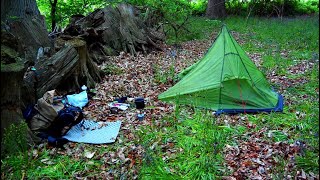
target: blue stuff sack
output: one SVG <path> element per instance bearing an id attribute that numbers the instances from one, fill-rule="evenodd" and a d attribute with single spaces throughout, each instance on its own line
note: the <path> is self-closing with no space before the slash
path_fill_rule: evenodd
<path id="1" fill-rule="evenodd" d="M 37 114 L 37 111 L 34 107 L 34 105 L 28 105 L 24 111 L 23 112 L 23 116 L 27 121 L 27 122 L 31 120 L 33 117 L 33 116 Z"/>

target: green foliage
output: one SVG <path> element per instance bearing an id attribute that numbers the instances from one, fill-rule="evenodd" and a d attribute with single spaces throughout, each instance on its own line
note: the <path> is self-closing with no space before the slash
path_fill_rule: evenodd
<path id="1" fill-rule="evenodd" d="M 86 15 L 92 12 L 96 9 L 98 8 L 102 8 L 107 5 L 115 3 L 116 3 L 120 2 L 116 0 L 103 1 L 105 0 L 90 0 L 86 1 L 80 0 L 58 0 L 57 4 L 57 8 L 56 17 L 57 25 L 61 28 L 65 27 L 69 22 L 69 18 L 73 15 L 78 14 Z M 42 15 L 44 15 L 46 20 L 47 27 L 50 31 L 51 29 L 51 21 L 52 23 L 51 14 L 51 7 L 50 0 L 36 0 L 37 2 L 38 7 Z"/>
<path id="2" fill-rule="evenodd" d="M 254 51 L 263 53 L 268 59 L 273 58 L 275 63 L 280 57 L 282 62 L 277 62 L 285 65 L 284 68 L 285 68 L 292 64 L 293 60 L 314 59 L 318 57 L 319 40 L 319 16 L 312 16 L 310 17 L 299 17 L 294 19 L 290 18 L 279 19 L 257 18 L 249 18 L 246 24 L 243 23 L 243 18 L 239 17 L 228 17 L 225 21 L 230 31 L 234 30 L 241 33 L 241 37 L 245 42 L 242 47 L 247 51 Z M 286 57 L 282 55 L 283 53 L 288 54 Z M 283 59 L 287 61 L 286 63 Z"/>
<path id="3" fill-rule="evenodd" d="M 276 0 L 272 1 L 268 0 L 253 1 L 245 1 L 231 0 L 226 2 L 226 6 L 227 14 L 247 16 L 250 12 L 252 14 L 251 15 L 268 17 L 275 16 L 279 17 L 282 16 L 292 16 L 306 14 L 310 14 L 314 13 L 319 12 L 319 2 L 315 0 L 299 1 L 301 0 Z"/>
<path id="4" fill-rule="evenodd" d="M 45 154 L 50 152 L 49 151 L 49 150 L 44 153 L 41 155 L 43 156 L 38 159 L 38 163 L 41 159 L 44 163 L 40 166 L 45 166 L 42 168 L 36 168 L 34 171 L 28 172 L 28 177 L 48 178 L 49 179 L 68 179 L 76 174 L 76 172 L 81 171 L 86 168 L 97 168 L 93 165 L 95 164 L 89 165 L 82 161 L 77 161 L 67 156 L 55 155 L 57 156 L 52 156 L 49 154 Z M 46 161 L 42 160 L 45 159 Z"/>
<path id="5" fill-rule="evenodd" d="M 169 82 L 167 81 L 171 81 L 172 82 L 177 80 L 175 74 L 175 62 L 173 58 L 172 60 L 173 64 L 172 62 L 171 64 L 167 70 L 162 68 L 157 65 L 154 65 L 153 67 L 154 75 L 154 79 L 155 83 L 159 84 L 163 84 Z"/>
<path id="6" fill-rule="evenodd" d="M 173 114 L 163 119 L 160 127 L 152 126 L 152 129 L 144 129 L 140 136 L 142 136 L 142 142 L 146 150 L 145 160 L 144 160 L 140 175 L 141 179 L 157 179 L 161 178 L 170 179 L 218 179 L 227 171 L 224 168 L 222 151 L 229 139 L 230 135 L 236 131 L 231 128 L 222 126 L 217 126 L 213 117 L 210 113 L 206 113 L 206 111 L 198 110 L 191 116 L 185 113 L 187 112 L 186 107 L 179 107 Z M 176 113 L 180 113 L 179 117 Z"/>
<path id="7" fill-rule="evenodd" d="M 1 147 L 1 171 L 3 172 L 7 172 L 6 175 L 10 177 L 3 177 L 1 178 L 10 179 L 21 179 L 24 175 L 26 171 L 30 166 L 29 167 L 30 158 L 28 154 L 28 140 L 26 136 L 28 129 L 28 125 L 24 122 L 22 122 L 18 124 L 12 124 L 6 129 L 5 129 Z"/>
<path id="8" fill-rule="evenodd" d="M 25 176 L 27 169 L 34 170 L 31 162 L 31 158 L 29 156 L 27 151 L 23 152 L 18 152 L 14 154 L 16 155 L 9 155 L 4 158 L 1 159 L 1 172 L 6 172 L 6 173 L 2 175 L 2 179 L 23 179 Z"/>
<path id="9" fill-rule="evenodd" d="M 108 5 L 114 5 L 118 3 L 126 2 L 140 7 L 142 18 L 150 25 L 159 25 L 159 23 L 163 25 L 168 25 L 166 31 L 175 31 L 179 35 L 188 32 L 188 30 L 180 27 L 190 15 L 204 15 L 207 5 L 207 0 L 195 0 L 191 1 L 187 0 L 113 0 L 106 1 L 102 0 L 89 0 L 85 1 L 81 0 L 58 0 L 57 7 L 56 18 L 58 26 L 64 28 L 68 23 L 71 15 L 78 14 L 86 15 L 98 8 L 102 8 Z M 257 1 L 248 1 L 228 0 L 226 3 L 227 15 L 241 15 L 246 16 L 251 9 L 251 15 L 266 16 L 278 16 L 280 12 L 284 16 L 308 14 L 319 12 L 319 2 L 316 0 L 309 0 L 305 1 L 293 0 L 285 1 L 281 0 L 271 1 L 267 0 Z M 50 0 L 37 0 L 37 4 L 41 13 L 45 16 L 48 29 L 51 29 L 51 7 Z"/>
<path id="10" fill-rule="evenodd" d="M 120 75 L 124 73 L 124 70 L 119 67 L 115 65 L 109 64 L 111 65 L 106 65 L 102 70 L 102 71 L 104 74 L 105 75 Z"/>
<path id="11" fill-rule="evenodd" d="M 249 8 L 248 10 L 249 5 L 248 1 L 231 0 L 227 0 L 225 6 L 226 4 L 226 10 L 228 15 L 237 15 L 246 16 L 247 12 L 248 14 Z"/>
<path id="12" fill-rule="evenodd" d="M 316 172 L 318 171 L 319 173 L 319 156 L 313 153 L 307 152 L 305 156 L 298 156 L 295 158 L 297 166 L 302 169 L 308 173 L 309 171 Z"/>
<path id="13" fill-rule="evenodd" d="M 207 0 L 198 0 L 196 1 L 191 1 L 191 6 L 192 14 L 195 15 L 201 16 L 201 15 L 205 14 L 206 9 L 208 2 Z"/>
<path id="14" fill-rule="evenodd" d="M 221 24 L 221 20 L 210 20 L 204 17 L 201 17 L 191 16 L 187 24 L 185 24 L 185 28 L 189 31 L 181 34 L 176 38 L 174 34 L 175 33 L 170 32 L 167 34 L 167 38 L 166 42 L 169 44 L 175 44 L 191 40 L 195 40 L 198 39 L 198 40 L 211 38 L 212 36 L 212 32 L 213 30 L 218 31 Z"/>
<path id="15" fill-rule="evenodd" d="M 1 169 L 2 172 L 6 172 L 2 178 L 7 179 L 62 179 L 68 179 L 75 176 L 77 172 L 80 172 L 87 168 L 96 168 L 96 164 L 86 164 L 84 161 L 71 158 L 69 156 L 57 154 L 57 149 L 51 149 L 41 148 L 41 151 L 35 148 L 33 148 L 28 151 L 16 153 L 16 155 L 10 155 L 2 160 Z M 101 162 L 97 163 L 101 165 Z"/>
<path id="16" fill-rule="evenodd" d="M 189 21 L 189 19 L 192 13 L 191 5 L 188 0 L 153 0 L 130 0 L 129 3 L 141 7 L 141 15 L 147 25 L 152 26 L 163 31 L 169 39 L 171 39 L 176 42 L 179 36 L 189 31 L 185 26 Z"/>
<path id="17" fill-rule="evenodd" d="M 319 12 L 319 1 L 317 0 L 308 0 L 308 1 L 301 3 L 300 2 L 298 7 L 295 8 L 297 8 L 297 12 L 299 12 L 299 14 L 310 14 L 314 13 Z"/>
<path id="18" fill-rule="evenodd" d="M 8 155 L 13 155 L 20 152 L 24 152 L 27 151 L 28 147 L 28 140 L 26 134 L 28 134 L 28 127 L 26 123 L 24 122 L 22 122 L 18 124 L 11 124 L 4 132 L 4 136 L 2 141 L 1 152 L 1 156 Z"/>

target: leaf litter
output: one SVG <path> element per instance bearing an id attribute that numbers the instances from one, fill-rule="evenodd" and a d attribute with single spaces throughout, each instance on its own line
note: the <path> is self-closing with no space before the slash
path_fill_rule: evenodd
<path id="1" fill-rule="evenodd" d="M 168 72 L 173 66 L 175 75 L 185 68 L 191 65 L 203 57 L 210 46 L 212 42 L 208 41 L 191 41 L 183 43 L 180 47 L 163 45 L 164 52 L 153 52 L 146 55 L 137 53 L 136 57 L 122 51 L 119 56 L 106 57 L 107 61 L 99 67 L 102 69 L 113 64 L 123 73 L 106 75 L 100 83 L 96 85 L 96 95 L 92 98 L 84 109 L 85 118 L 100 122 L 107 122 L 121 120 L 122 124 L 116 142 L 112 144 L 97 145 L 93 145 L 69 142 L 64 146 L 64 150 L 58 150 L 58 154 L 66 155 L 73 159 L 85 161 L 90 164 L 94 161 L 99 161 L 101 167 L 95 170 L 93 177 L 88 177 L 93 170 L 87 169 L 73 174 L 74 178 L 79 179 L 94 179 L 98 177 L 106 179 L 127 179 L 137 179 L 144 155 L 145 151 L 144 147 L 139 143 L 137 132 L 141 131 L 141 127 L 147 127 L 152 125 L 152 120 L 155 125 L 160 125 L 163 117 L 168 114 L 172 113 L 174 109 L 172 105 L 161 102 L 157 98 L 158 95 L 166 90 L 174 84 L 173 80 L 168 78 L 166 82 L 161 83 L 154 81 L 158 72 Z M 226 166 L 233 173 L 228 176 L 223 177 L 223 179 L 272 179 L 272 170 L 278 163 L 278 157 L 286 158 L 287 162 L 284 172 L 290 180 L 290 172 L 294 166 L 294 156 L 302 152 L 302 148 L 296 143 L 290 144 L 286 142 L 273 142 L 266 140 L 268 135 L 271 136 L 270 131 L 266 128 L 261 129 L 256 132 L 250 132 L 256 128 L 254 124 L 249 123 L 245 116 L 235 115 L 222 115 L 217 118 L 218 124 L 233 125 L 242 125 L 252 130 L 238 137 L 234 137 L 238 145 L 226 145 L 224 151 Z M 131 99 L 130 106 L 126 111 L 120 111 L 116 114 L 111 114 L 107 104 L 122 96 L 126 96 Z M 167 159 L 179 152 L 184 151 L 180 149 L 175 149 L 174 142 L 169 142 L 165 143 L 155 142 L 153 146 L 149 147 L 152 150 L 155 146 L 159 146 L 165 153 L 162 159 Z M 273 83 L 285 83 L 282 91 L 291 86 L 297 81 L 305 83 L 306 79 L 292 79 L 272 74 L 267 74 L 267 78 Z M 145 116 L 143 121 L 138 121 L 136 116 L 139 112 L 134 106 L 132 99 L 136 97 L 143 97 L 148 100 L 146 104 L 146 108 L 142 110 Z M 305 61 L 301 61 L 287 70 L 291 73 L 303 73 L 313 67 L 314 64 Z M 319 175 L 315 175 L 311 172 L 307 173 L 302 170 L 297 172 L 295 178 L 301 178 L 316 177 L 313 179 L 318 179 Z M 253 53 L 248 55 L 258 67 L 262 64 L 262 56 L 258 53 Z M 43 158 L 42 163 L 50 164 L 52 162 Z M 34 151 L 32 156 L 37 157 L 38 152 Z"/>

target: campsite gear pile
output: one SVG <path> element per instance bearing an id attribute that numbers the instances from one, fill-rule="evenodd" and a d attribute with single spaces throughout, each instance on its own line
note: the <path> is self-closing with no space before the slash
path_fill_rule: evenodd
<path id="1" fill-rule="evenodd" d="M 172 87 L 158 96 L 159 100 L 174 102 L 178 104 L 184 104 L 191 105 L 198 107 L 210 109 L 216 111 L 216 115 L 223 113 L 245 113 L 268 112 L 283 112 L 283 97 L 272 89 L 265 77 L 262 73 L 249 58 L 224 25 L 215 41 L 204 57 L 199 61 L 179 74 L 180 81 Z"/>
<path id="2" fill-rule="evenodd" d="M 145 107 L 145 99 L 141 97 L 131 98 L 129 98 L 126 96 L 123 97 L 114 99 L 116 100 L 115 101 L 108 104 L 110 111 L 111 114 L 116 114 L 120 111 L 118 110 L 124 111 L 128 109 L 132 104 L 128 104 L 124 103 L 127 101 L 130 103 L 134 103 L 135 108 L 138 110 L 138 111 L 136 116 L 139 121 L 142 121 L 144 118 L 144 114 L 142 111 Z"/>
<path id="3" fill-rule="evenodd" d="M 81 86 L 82 92 L 64 96 L 59 96 L 55 90 L 52 90 L 45 93 L 42 98 L 38 99 L 37 104 L 33 106 L 29 106 L 24 112 L 24 116 L 28 123 L 30 128 L 36 135 L 44 140 L 47 140 L 49 145 L 61 147 L 64 144 L 70 141 L 76 142 L 93 143 L 91 144 L 109 143 L 114 142 L 120 130 L 121 121 L 110 122 L 106 122 L 106 124 L 100 124 L 103 122 L 98 122 L 83 119 L 82 108 L 87 105 L 88 101 L 87 86 Z M 136 106 L 139 110 L 138 119 L 143 121 L 144 115 L 141 111 L 145 106 L 144 102 L 144 98 L 141 97 L 132 99 L 126 97 L 122 97 L 108 104 L 109 107 L 112 114 L 117 114 L 120 110 L 123 111 L 127 110 L 131 105 L 124 103 L 130 99 L 130 102 L 134 102 Z"/>
<path id="4" fill-rule="evenodd" d="M 29 106 L 24 113 L 25 118 L 26 118 L 30 128 L 37 136 L 43 139 L 46 139 L 50 145 L 59 146 L 69 141 L 61 136 L 66 134 L 70 128 L 79 123 L 83 118 L 82 108 L 88 101 L 87 97 L 84 91 L 78 94 L 71 98 L 58 96 L 55 90 L 51 90 L 46 92 L 43 97 L 38 100 L 35 106 L 31 107 Z M 78 98 L 79 102 L 73 100 Z M 68 104 L 70 99 L 71 104 Z"/>

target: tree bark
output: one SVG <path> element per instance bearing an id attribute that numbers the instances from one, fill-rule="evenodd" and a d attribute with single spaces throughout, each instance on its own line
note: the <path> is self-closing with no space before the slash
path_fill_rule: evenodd
<path id="1" fill-rule="evenodd" d="M 1 29 L 12 34 L 16 39 L 18 39 L 20 44 L 23 44 L 23 49 L 20 49 L 19 53 L 30 63 L 35 63 L 38 47 L 53 47 L 53 42 L 47 37 L 47 30 L 45 22 L 44 16 L 40 15 L 37 5 L 35 0 L 12 0 L 8 1 L 4 0 L 1 3 Z"/>
<path id="2" fill-rule="evenodd" d="M 36 94 L 36 99 L 40 98 L 47 90 L 57 89 L 58 91 L 67 93 L 80 91 L 79 90 L 82 85 L 85 85 L 90 88 L 95 88 L 95 83 L 101 81 L 100 71 L 90 58 L 86 46 L 86 42 L 80 38 L 72 38 L 64 41 L 64 46 L 60 48 L 60 50 L 52 56 L 48 58 L 44 58 L 40 61 L 34 66 L 36 70 L 35 72 L 29 71 L 27 72 L 24 80 L 27 85 L 31 90 L 35 86 Z"/>
<path id="3" fill-rule="evenodd" d="M 25 105 L 24 102 L 25 97 L 23 95 L 25 91 L 23 87 L 23 77 L 26 69 L 29 64 L 34 64 L 37 56 L 37 49 L 42 46 L 53 46 L 52 42 L 48 38 L 43 16 L 41 16 L 37 7 L 35 0 L 12 0 L 8 1 L 4 0 L 1 3 L 1 80 L 1 139 L 2 141 L 4 129 L 8 128 L 13 123 L 23 122 L 23 120 L 21 108 Z M 29 140 L 32 139 L 31 135 L 27 134 Z"/>
<path id="4" fill-rule="evenodd" d="M 79 60 L 79 57 L 76 50 L 71 46 L 66 46 L 63 48 L 48 59 L 46 58 L 38 62 L 35 66 L 35 73 L 28 71 L 25 77 L 25 82 L 32 87 L 36 87 L 36 95 L 35 99 L 41 98 L 44 93 L 49 90 L 54 89 L 59 85 L 64 78 L 71 75 L 75 70 L 76 65 Z M 73 83 L 68 83 L 71 84 Z"/>
<path id="5" fill-rule="evenodd" d="M 225 4 L 225 0 L 208 0 L 208 3 L 206 11 L 206 17 L 210 18 L 211 19 L 218 19 L 226 17 L 226 11 Z"/>
<path id="6" fill-rule="evenodd" d="M 10 21 L 14 20 L 18 18 L 30 18 L 36 16 L 40 16 L 40 12 L 39 11 L 35 0 L 1 0 L 1 21 L 5 22 L 6 21 Z"/>
<path id="7" fill-rule="evenodd" d="M 100 63 L 99 57 L 107 55 L 114 55 L 118 54 L 122 51 L 130 53 L 134 56 L 138 51 L 147 52 L 156 49 L 161 49 L 158 43 L 164 40 L 164 35 L 146 26 L 142 20 L 135 13 L 135 8 L 127 4 L 120 4 L 116 7 L 108 6 L 102 9 L 98 9 L 87 16 L 76 20 L 71 20 L 72 23 L 69 24 L 64 31 L 64 35 L 77 36 L 83 37 L 86 40 L 90 53 L 89 53 L 95 62 Z"/>

